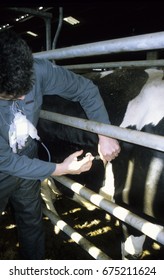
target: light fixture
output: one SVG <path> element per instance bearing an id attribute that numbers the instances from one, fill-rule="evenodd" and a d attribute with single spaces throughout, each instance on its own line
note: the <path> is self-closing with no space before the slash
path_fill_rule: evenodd
<path id="1" fill-rule="evenodd" d="M 39 35 L 31 31 L 27 31 L 26 33 L 34 37 L 37 37 Z"/>
<path id="2" fill-rule="evenodd" d="M 29 16 L 29 14 L 25 14 L 15 19 L 16 23 L 17 22 L 21 21 L 22 22 L 26 20 L 27 20 L 27 19 Z"/>
<path id="3" fill-rule="evenodd" d="M 80 21 L 71 16 L 68 17 L 66 17 L 62 19 L 72 25 L 75 25 L 80 23 Z"/>
<path id="4" fill-rule="evenodd" d="M 9 24 L 5 24 L 5 25 L 0 26 L 0 30 L 9 28 L 11 26 Z"/>

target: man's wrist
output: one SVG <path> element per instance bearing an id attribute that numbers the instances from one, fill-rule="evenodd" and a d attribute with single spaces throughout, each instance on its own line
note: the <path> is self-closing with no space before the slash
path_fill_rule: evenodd
<path id="1" fill-rule="evenodd" d="M 55 165 L 57 166 L 56 167 L 53 173 L 52 172 L 52 176 L 59 176 L 67 174 L 66 173 L 63 167 L 63 163 L 59 163 Z"/>

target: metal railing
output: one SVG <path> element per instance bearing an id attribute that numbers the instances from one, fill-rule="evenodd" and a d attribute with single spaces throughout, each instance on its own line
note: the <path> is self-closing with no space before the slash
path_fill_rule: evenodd
<path id="1" fill-rule="evenodd" d="M 128 224 L 137 229 L 151 238 L 164 245 L 164 230 L 163 226 L 153 224 L 140 217 L 126 209 L 110 201 L 105 199 L 103 196 L 96 193 L 92 191 L 80 184 L 70 179 L 65 176 L 54 176 L 53 178 L 76 193 L 83 197 L 95 205 L 99 207 L 107 212 L 111 214 L 120 220 Z"/>
<path id="2" fill-rule="evenodd" d="M 74 117 L 69 116 L 57 113 L 41 110 L 40 117 L 47 120 L 53 121 L 66 125 L 82 129 L 88 131 L 107 136 L 121 140 L 151 148 L 162 151 L 164 151 L 164 136 L 156 135 L 144 132 L 132 130 L 130 129 L 119 127 L 113 125 L 105 124 L 99 122 L 91 121 L 85 119 Z"/>
<path id="3" fill-rule="evenodd" d="M 54 59 L 56 60 L 63 59 L 92 56 L 115 53 L 129 52 L 145 50 L 153 50 L 160 49 L 164 48 L 164 32 L 160 32 L 156 33 L 153 33 L 142 35 L 135 36 L 116 39 L 97 42 L 93 43 L 85 44 L 58 49 L 46 51 L 35 53 L 33 55 L 35 58 Z"/>

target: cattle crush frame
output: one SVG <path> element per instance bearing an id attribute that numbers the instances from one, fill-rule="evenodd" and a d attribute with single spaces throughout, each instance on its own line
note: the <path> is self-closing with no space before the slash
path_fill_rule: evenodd
<path id="1" fill-rule="evenodd" d="M 80 45 L 53 50 L 46 51 L 33 54 L 33 57 L 60 60 L 69 58 L 95 56 L 106 54 L 115 53 L 139 51 L 164 49 L 164 32 L 157 32 L 159 33 L 154 33 L 129 37 L 93 43 Z M 63 115 L 42 110 L 40 116 L 42 118 L 78 128 L 111 137 L 150 148 L 164 152 L 164 137 L 137 131 L 96 122 Z M 54 179 L 58 181 L 78 194 L 117 218 L 137 229 L 151 238 L 164 245 L 164 228 L 161 226 L 153 224 L 145 220 L 122 207 L 119 206 L 79 184 L 64 176 L 59 177 L 54 177 Z M 117 62 L 101 63 L 74 65 L 70 65 L 64 66 L 70 69 L 89 69 L 99 67 L 103 68 L 105 67 L 109 68 L 126 67 L 151 67 L 164 66 L 164 59 L 156 60 L 137 61 L 129 61 Z M 83 247 L 90 254 L 97 259 L 111 259 L 109 257 L 99 251 L 93 250 L 95 252 L 91 252 L 92 244 L 83 245 L 83 243 L 74 239 L 74 241 Z M 48 216 L 53 223 L 58 225 L 60 229 L 61 229 L 73 239 L 73 232 L 69 230 L 65 230 L 68 226 L 60 227 L 60 219 L 46 209 L 44 209 L 44 213 Z"/>

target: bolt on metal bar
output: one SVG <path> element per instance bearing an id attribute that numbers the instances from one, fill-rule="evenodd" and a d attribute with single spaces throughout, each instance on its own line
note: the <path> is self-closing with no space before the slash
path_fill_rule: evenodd
<path id="1" fill-rule="evenodd" d="M 97 206 L 108 212 L 120 220 L 128 224 L 137 229 L 154 240 L 164 245 L 164 230 L 163 226 L 153 224 L 142 218 L 122 207 L 110 201 L 105 199 L 103 196 L 96 193 L 92 191 L 80 184 L 70 179 L 65 176 L 53 176 L 54 179 L 70 189 L 74 192 L 78 194 Z"/>
<path id="2" fill-rule="evenodd" d="M 93 56 L 98 55 L 115 53 L 122 52 L 129 52 L 134 51 L 162 49 L 164 48 L 164 32 L 156 32 L 158 33 L 153 33 L 147 34 L 128 37 L 122 38 L 103 41 L 92 43 L 85 44 L 74 46 L 52 50 L 34 53 L 33 56 L 37 58 L 54 59 L 65 59 L 79 57 Z"/>
<path id="3" fill-rule="evenodd" d="M 137 131 L 129 129 L 101 123 L 95 121 L 91 121 L 84 119 L 75 117 L 71 117 L 69 116 L 56 113 L 43 110 L 41 110 L 40 114 L 40 118 L 41 118 L 59 123 L 70 126 L 75 127 L 80 129 L 107 136 L 121 140 L 139 145 L 154 149 L 161 151 L 164 151 L 164 137 L 162 136 L 151 134 L 145 132 Z"/>

